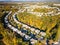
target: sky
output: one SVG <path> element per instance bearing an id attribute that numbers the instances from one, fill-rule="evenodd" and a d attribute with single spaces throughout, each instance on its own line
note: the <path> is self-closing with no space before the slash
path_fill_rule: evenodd
<path id="1" fill-rule="evenodd" d="M 0 0 L 1 1 L 54 1 L 57 2 L 55 1 L 60 2 L 60 0 Z"/>

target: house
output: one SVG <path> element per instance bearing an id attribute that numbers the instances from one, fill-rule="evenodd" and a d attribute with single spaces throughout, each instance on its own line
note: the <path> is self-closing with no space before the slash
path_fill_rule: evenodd
<path id="1" fill-rule="evenodd" d="M 30 38 L 32 38 L 27 35 L 25 35 L 25 37 L 28 41 Z"/>
<path id="2" fill-rule="evenodd" d="M 7 19 L 6 21 L 5 19 L 5 23 L 8 23 Z"/>
<path id="3" fill-rule="evenodd" d="M 20 32 L 22 33 L 22 37 L 23 37 L 27 34 Z"/>
<path id="4" fill-rule="evenodd" d="M 35 29 L 34 28 L 30 28 L 31 31 L 35 31 Z"/>
<path id="5" fill-rule="evenodd" d="M 59 42 L 54 42 L 54 45 L 59 45 Z"/>
<path id="6" fill-rule="evenodd" d="M 40 33 L 40 30 L 35 30 L 35 33 L 38 34 Z"/>
<path id="7" fill-rule="evenodd" d="M 45 36 L 47 34 L 44 32 L 40 32 L 41 36 Z"/>
<path id="8" fill-rule="evenodd" d="M 31 44 L 33 45 L 38 42 L 36 41 L 38 40 L 34 40 L 33 38 L 31 39 L 30 40 Z"/>

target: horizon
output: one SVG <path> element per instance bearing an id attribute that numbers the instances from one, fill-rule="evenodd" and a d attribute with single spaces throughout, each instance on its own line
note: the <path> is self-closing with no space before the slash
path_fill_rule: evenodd
<path id="1" fill-rule="evenodd" d="M 60 2 L 60 0 L 52 0 L 54 1 L 50 0 L 0 0 L 0 2 Z"/>

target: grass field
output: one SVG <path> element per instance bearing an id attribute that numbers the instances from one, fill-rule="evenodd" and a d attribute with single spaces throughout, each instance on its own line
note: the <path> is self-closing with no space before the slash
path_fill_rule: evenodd
<path id="1" fill-rule="evenodd" d="M 46 37 L 47 38 L 48 38 L 53 41 L 50 42 L 54 41 L 58 41 L 60 38 L 60 32 L 59 34 L 60 30 L 60 13 L 59 15 L 49 16 L 44 16 L 40 17 L 34 14 L 28 13 L 26 11 L 21 13 L 20 13 L 16 15 L 18 19 L 18 21 L 20 21 L 31 26 L 33 26 L 40 29 L 41 30 L 45 31 L 46 35 L 44 38 L 45 38 L 45 40 L 41 41 L 39 41 L 34 45 L 46 45 L 44 44 L 46 42 Z M 10 11 L 14 12 L 8 17 L 9 22 L 15 27 L 16 27 L 17 25 L 18 29 L 20 29 L 22 25 L 16 24 L 16 22 L 14 22 L 13 17 L 12 19 L 13 14 L 19 10 L 18 7 L 19 9 L 19 7 L 23 9 L 24 7 L 25 6 L 21 6 L 24 4 L 20 5 L 17 5 L 19 4 L 15 5 L 14 4 L 15 8 L 10 7 L 13 5 L 8 5 L 10 4 L 6 5 L 2 5 L 3 8 L 1 8 L 1 4 L 0 7 L 0 45 L 29 45 L 30 42 L 23 41 L 23 39 L 20 35 L 15 32 L 14 32 L 6 26 L 5 27 L 4 18 L 8 13 Z M 41 12 L 45 13 L 53 10 L 53 11 L 57 12 L 57 10 L 53 9 L 36 9 L 32 12 Z M 4 12 L 8 11 L 7 14 Z M 38 35 L 37 35 L 38 37 L 40 36 Z M 30 5 L 31 5 L 31 4 L 30 3 Z M 3 6 L 4 6 L 5 7 L 3 7 Z M 43 43 L 43 42 L 44 42 L 44 43 Z"/>

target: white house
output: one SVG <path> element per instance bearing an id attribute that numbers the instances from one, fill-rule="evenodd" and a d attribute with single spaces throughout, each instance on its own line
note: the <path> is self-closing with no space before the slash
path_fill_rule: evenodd
<path id="1" fill-rule="evenodd" d="M 41 36 L 45 36 L 47 34 L 44 32 L 40 32 Z"/>

